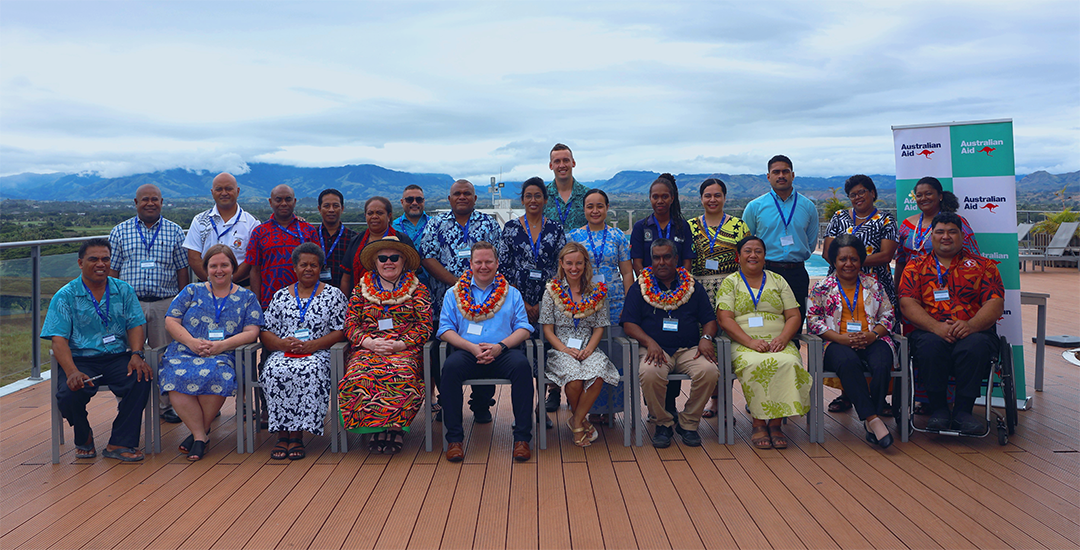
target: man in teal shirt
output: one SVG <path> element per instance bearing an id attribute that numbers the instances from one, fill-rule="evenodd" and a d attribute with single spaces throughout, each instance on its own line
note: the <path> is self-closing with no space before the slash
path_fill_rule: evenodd
<path id="1" fill-rule="evenodd" d="M 392 221 L 391 225 L 395 231 L 403 232 L 418 246 L 430 218 L 425 209 L 425 201 L 424 192 L 421 186 L 414 184 L 410 184 L 403 191 L 400 201 L 404 213 Z M 420 282 L 426 286 L 430 283 L 427 270 L 420 268 L 415 272 Z"/>
<path id="2" fill-rule="evenodd" d="M 576 165 L 570 147 L 558 142 L 552 149 L 550 153 L 549 168 L 554 172 L 554 180 L 547 185 L 549 199 L 543 215 L 547 218 L 553 220 L 561 226 L 566 233 L 586 225 L 586 219 L 584 213 L 584 199 L 589 188 L 579 183 L 574 179 L 572 171 Z"/>
<path id="3" fill-rule="evenodd" d="M 109 276 L 111 248 L 107 239 L 95 238 L 84 242 L 78 253 L 81 276 L 62 287 L 52 298 L 40 336 L 51 340 L 53 353 L 60 368 L 52 376 L 58 376 L 58 391 L 56 397 L 62 415 L 74 429 L 77 459 L 95 458 L 97 453 L 86 407 L 100 385 L 106 385 L 120 399 L 108 446 L 102 452 L 103 456 L 127 462 L 143 460 L 144 454 L 139 449 L 141 416 L 149 396 L 152 374 L 143 356 L 145 318 L 134 290 L 127 282 Z"/>

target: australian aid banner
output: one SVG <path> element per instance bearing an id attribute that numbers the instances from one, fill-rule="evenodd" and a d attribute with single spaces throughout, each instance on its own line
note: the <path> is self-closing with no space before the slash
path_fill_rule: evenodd
<path id="1" fill-rule="evenodd" d="M 953 191 L 960 203 L 958 213 L 967 220 L 975 234 L 981 254 L 996 262 L 1006 290 L 1004 314 L 997 324 L 998 335 L 1006 336 L 1012 346 L 1018 407 L 1024 408 L 1027 401 L 1023 360 L 1018 251 L 1016 234 L 1015 173 L 1012 119 L 903 126 L 893 126 L 896 168 L 897 220 L 920 213 L 914 199 L 914 186 L 919 179 L 926 176 L 937 177 L 946 191 Z"/>

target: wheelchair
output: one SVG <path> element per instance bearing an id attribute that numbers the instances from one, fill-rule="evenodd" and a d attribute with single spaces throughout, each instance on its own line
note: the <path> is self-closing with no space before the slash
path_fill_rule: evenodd
<path id="1" fill-rule="evenodd" d="M 1016 390 L 1012 360 L 1012 349 L 1005 336 L 999 336 L 999 355 L 991 361 L 991 369 L 989 374 L 982 382 L 982 386 L 985 390 L 985 428 L 982 434 L 973 434 L 963 433 L 957 430 L 934 430 L 917 426 L 913 412 L 915 389 L 917 378 L 914 374 L 914 353 L 903 362 L 913 369 L 909 379 L 911 399 L 907 402 L 910 429 L 916 432 L 969 437 L 985 437 L 991 433 L 991 414 L 996 420 L 996 428 L 998 443 L 1003 446 L 1007 445 L 1009 435 L 1014 435 L 1018 420 Z M 992 395 L 995 388 L 1000 388 L 1004 401 L 1004 417 L 992 405 Z"/>

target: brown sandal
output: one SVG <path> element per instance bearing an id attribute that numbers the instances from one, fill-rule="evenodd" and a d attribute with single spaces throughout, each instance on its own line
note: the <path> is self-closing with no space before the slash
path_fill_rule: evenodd
<path id="1" fill-rule="evenodd" d="M 786 449 L 788 446 L 788 441 L 782 431 L 782 426 L 769 426 L 769 433 L 773 449 Z"/>
<path id="2" fill-rule="evenodd" d="M 773 445 L 769 432 L 768 426 L 754 426 L 751 436 L 751 442 L 755 448 L 764 450 L 771 449 Z"/>
<path id="3" fill-rule="evenodd" d="M 579 447 L 586 447 L 591 446 L 591 441 L 587 430 L 584 426 L 579 428 L 573 428 L 569 418 L 566 423 L 566 424 L 573 434 L 572 439 L 574 444 Z"/>

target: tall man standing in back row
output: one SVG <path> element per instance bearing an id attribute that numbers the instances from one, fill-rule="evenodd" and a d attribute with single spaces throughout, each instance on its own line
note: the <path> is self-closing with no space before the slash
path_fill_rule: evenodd
<path id="1" fill-rule="evenodd" d="M 240 189 L 235 178 L 230 174 L 222 172 L 212 180 L 212 196 L 215 202 L 215 207 L 198 214 L 192 219 L 184 245 L 188 252 L 189 264 L 199 280 L 207 281 L 207 273 L 203 267 L 202 254 L 215 244 L 223 244 L 230 247 L 238 260 L 243 261 L 251 231 L 259 224 L 259 220 L 242 209 L 237 203 Z M 239 284 L 247 279 L 250 266 L 241 263 L 233 278 Z"/>
<path id="2" fill-rule="evenodd" d="M 751 234 L 761 237 L 766 245 L 766 268 L 782 276 L 790 286 L 800 307 L 800 312 L 805 320 L 806 300 L 809 288 L 809 276 L 804 264 L 816 248 L 819 230 L 818 212 L 812 200 L 793 189 L 794 174 L 791 160 L 783 155 L 776 155 L 769 160 L 767 178 L 772 187 L 772 191 L 753 200 L 745 208 L 743 218 Z"/>
<path id="3" fill-rule="evenodd" d="M 577 182 L 573 175 L 573 169 L 576 165 L 572 152 L 569 147 L 561 143 L 556 143 L 549 154 L 549 168 L 553 171 L 554 180 L 547 185 L 549 200 L 544 212 L 545 217 L 554 221 L 560 225 L 567 234 L 572 230 L 582 227 L 587 223 L 584 213 L 584 198 L 589 188 Z"/>
<path id="4" fill-rule="evenodd" d="M 162 197 L 159 187 L 146 183 L 137 189 L 134 201 L 137 215 L 118 224 L 110 231 L 111 260 L 109 276 L 126 281 L 134 290 L 146 321 L 145 333 L 150 349 L 167 345 L 171 340 L 165 328 L 165 318 L 169 305 L 180 289 L 188 284 L 188 255 L 183 246 L 185 235 L 180 226 L 162 217 Z M 172 409 L 166 393 L 160 401 L 161 418 L 171 423 L 180 423 L 180 418 Z"/>

